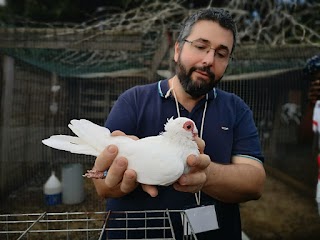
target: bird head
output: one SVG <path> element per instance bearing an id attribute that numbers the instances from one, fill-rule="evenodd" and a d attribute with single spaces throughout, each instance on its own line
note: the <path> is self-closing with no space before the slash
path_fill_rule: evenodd
<path id="1" fill-rule="evenodd" d="M 168 119 L 166 124 L 165 125 L 165 132 L 166 132 L 173 136 L 177 135 L 178 136 L 182 137 L 184 136 L 188 138 L 193 139 L 198 135 L 198 130 L 195 124 L 191 119 L 184 117 L 180 117 L 173 119 L 173 117 L 169 118 L 171 119 Z"/>

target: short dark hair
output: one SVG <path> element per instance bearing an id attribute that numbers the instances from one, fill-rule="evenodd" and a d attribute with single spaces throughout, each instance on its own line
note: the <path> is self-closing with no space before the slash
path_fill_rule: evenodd
<path id="1" fill-rule="evenodd" d="M 231 52 L 232 53 L 234 49 L 236 44 L 237 32 L 237 28 L 235 23 L 229 12 L 227 10 L 214 8 L 209 8 L 207 9 L 203 9 L 196 12 L 187 18 L 182 25 L 180 31 L 177 41 L 178 42 L 180 47 L 184 44 L 184 40 L 190 35 L 193 25 L 197 22 L 201 20 L 208 20 L 219 23 L 220 26 L 226 29 L 231 31 L 233 34 L 233 40 L 234 40 Z"/>

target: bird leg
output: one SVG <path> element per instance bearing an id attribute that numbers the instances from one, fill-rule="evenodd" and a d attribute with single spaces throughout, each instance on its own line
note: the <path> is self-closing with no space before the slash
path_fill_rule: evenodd
<path id="1" fill-rule="evenodd" d="M 88 178 L 100 179 L 104 179 L 106 177 L 107 173 L 107 171 L 102 172 L 104 171 L 93 170 L 93 169 L 91 170 L 87 170 L 87 172 L 83 175 L 81 176 Z"/>

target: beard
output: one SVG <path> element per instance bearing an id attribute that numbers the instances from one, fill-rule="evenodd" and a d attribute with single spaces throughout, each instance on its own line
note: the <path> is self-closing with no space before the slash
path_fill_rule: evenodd
<path id="1" fill-rule="evenodd" d="M 183 88 L 191 97 L 196 98 L 203 96 L 212 90 L 220 80 L 222 77 L 220 79 L 216 80 L 215 79 L 215 74 L 211 71 L 209 66 L 201 67 L 193 67 L 187 72 L 186 68 L 181 62 L 179 57 L 176 68 L 177 75 L 181 84 Z M 197 78 L 197 81 L 193 81 L 191 77 L 192 73 L 197 70 L 199 70 L 204 72 L 208 75 L 209 81 L 200 77 Z"/>

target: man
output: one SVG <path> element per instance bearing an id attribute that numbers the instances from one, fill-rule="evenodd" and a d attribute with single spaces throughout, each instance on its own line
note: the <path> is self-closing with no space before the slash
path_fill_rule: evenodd
<path id="1" fill-rule="evenodd" d="M 311 144 L 314 139 L 314 133 L 312 129 L 313 121 L 313 117 L 314 109 L 316 101 L 320 99 L 320 53 L 308 59 L 304 68 L 303 71 L 309 83 L 309 87 L 307 95 L 308 100 L 299 128 L 299 139 L 301 143 L 307 144 Z"/>
<path id="2" fill-rule="evenodd" d="M 218 223 L 216 229 L 197 234 L 198 239 L 241 239 L 241 223 L 238 203 L 260 198 L 266 176 L 263 164 L 264 159 L 261 152 L 257 130 L 254 123 L 251 110 L 239 97 L 216 88 L 217 83 L 222 79 L 236 44 L 236 26 L 228 12 L 220 9 L 206 9 L 198 12 L 188 18 L 183 25 L 175 46 L 174 60 L 176 64 L 176 75 L 169 79 L 143 86 L 137 86 L 123 93 L 118 99 L 106 121 L 106 125 L 111 131 L 120 130 L 128 135 L 133 135 L 139 138 L 158 134 L 163 130 L 163 126 L 170 117 L 184 116 L 194 120 L 200 133 L 197 141 L 201 153 L 199 157 L 189 156 L 187 162 L 191 169 L 189 173 L 182 176 L 172 186 L 164 187 L 141 185 L 136 182 L 136 174 L 133 170 L 127 169 L 127 160 L 120 156 L 116 157 L 117 151 L 116 146 L 109 146 L 97 158 L 93 169 L 100 171 L 108 170 L 106 178 L 93 180 L 98 194 L 107 198 L 107 209 L 121 211 L 135 210 L 174 209 L 196 209 L 201 205 L 214 206 L 216 216 L 212 211 L 212 221 L 216 218 Z M 182 236 L 181 220 L 176 216 L 173 223 L 179 240 Z M 208 221 L 200 216 L 199 221 Z"/>

